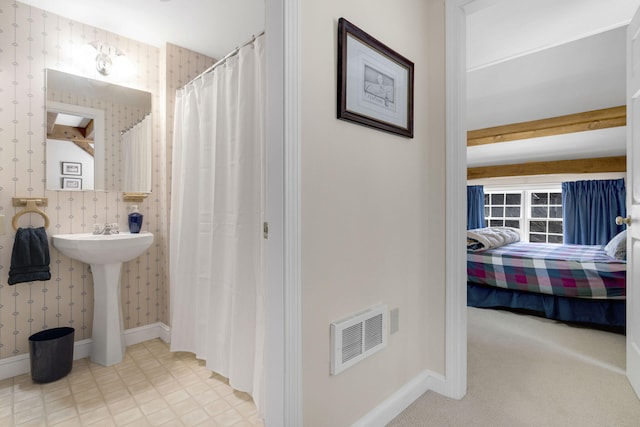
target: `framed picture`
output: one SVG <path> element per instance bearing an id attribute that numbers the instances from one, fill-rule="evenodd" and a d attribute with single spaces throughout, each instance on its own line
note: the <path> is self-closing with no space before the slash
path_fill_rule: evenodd
<path id="1" fill-rule="evenodd" d="M 64 175 L 74 175 L 81 176 L 82 174 L 82 165 L 81 163 L 73 162 L 63 162 L 65 161 L 61 162 L 61 174 Z"/>
<path id="2" fill-rule="evenodd" d="M 81 178 L 77 178 L 63 177 L 62 180 L 62 187 L 63 189 L 74 190 L 78 190 L 82 189 L 82 180 Z"/>
<path id="3" fill-rule="evenodd" d="M 413 63 L 343 18 L 339 18 L 338 27 L 338 57 L 337 82 L 338 119 L 345 120 L 411 138 L 413 137 L 413 113 L 414 67 Z"/>

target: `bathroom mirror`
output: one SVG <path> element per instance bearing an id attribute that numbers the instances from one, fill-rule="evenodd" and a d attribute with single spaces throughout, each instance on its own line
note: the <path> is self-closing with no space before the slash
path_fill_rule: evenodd
<path id="1" fill-rule="evenodd" d="M 149 193 L 151 189 L 152 134 L 151 93 L 84 77 L 49 69 L 46 72 L 46 170 L 47 190 L 105 190 L 138 193 Z"/>

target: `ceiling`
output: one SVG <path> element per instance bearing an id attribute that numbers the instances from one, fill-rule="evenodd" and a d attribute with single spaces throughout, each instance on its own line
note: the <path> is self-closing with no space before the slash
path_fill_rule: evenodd
<path id="1" fill-rule="evenodd" d="M 640 5 L 640 0 L 474 0 L 465 9 L 467 13 L 467 63 L 470 70 L 511 59 L 579 39 L 611 29 L 627 25 L 636 10 Z"/>
<path id="2" fill-rule="evenodd" d="M 23 3 L 136 40 L 158 47 L 162 46 L 167 42 L 219 59 L 265 29 L 265 4 L 263 0 L 97 0 L 19 0 Z"/>
<path id="3" fill-rule="evenodd" d="M 541 119 L 622 105 L 626 103 L 625 87 L 626 83 L 626 26 L 640 4 L 640 0 L 476 0 L 468 6 L 467 35 L 467 125 L 470 130 Z M 548 160 L 556 160 L 623 155 L 626 150 L 626 134 L 623 127 L 603 130 L 474 147 L 467 149 L 469 166 L 485 166 Z"/>
<path id="4" fill-rule="evenodd" d="M 217 58 L 221 57 L 264 29 L 265 0 L 54 0 L 21 0 L 21 2 L 100 28 L 159 47 L 167 41 Z M 473 69 L 506 60 L 607 30 L 626 25 L 633 13 L 640 4 L 640 0 L 474 0 L 467 7 L 467 39 L 468 66 Z"/>
<path id="5" fill-rule="evenodd" d="M 621 105 L 625 104 L 626 56 L 625 43 L 626 27 L 618 28 L 508 60 L 467 72 L 468 94 L 468 129 L 477 129 L 546 118 Z"/>
<path id="6" fill-rule="evenodd" d="M 468 129 L 474 129 L 575 113 L 625 104 L 624 29 L 640 4 L 640 0 L 475 0 L 466 5 L 467 19 L 468 108 L 467 115 Z M 27 4 L 158 47 L 168 42 L 217 58 L 222 57 L 264 29 L 265 4 L 263 0 L 22 0 Z M 493 144 L 469 148 L 468 153 L 468 166 L 483 166 L 539 160 L 603 156 L 603 150 L 614 155 L 625 152 L 625 133 L 619 128 L 535 140 L 526 142 Z"/>

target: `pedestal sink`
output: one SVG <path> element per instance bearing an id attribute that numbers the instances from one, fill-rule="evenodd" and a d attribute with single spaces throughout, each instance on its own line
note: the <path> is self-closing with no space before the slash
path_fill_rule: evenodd
<path id="1" fill-rule="evenodd" d="M 94 307 L 91 360 L 96 363 L 109 367 L 122 361 L 125 351 L 121 302 L 120 297 L 120 274 L 122 263 L 136 258 L 149 248 L 153 241 L 153 234 L 146 232 L 137 234 L 129 233 L 123 233 L 107 235 L 96 235 L 88 233 L 70 234 L 60 234 L 52 236 L 52 243 L 60 252 L 69 257 L 85 263 L 90 264 L 93 277 L 94 289 Z"/>

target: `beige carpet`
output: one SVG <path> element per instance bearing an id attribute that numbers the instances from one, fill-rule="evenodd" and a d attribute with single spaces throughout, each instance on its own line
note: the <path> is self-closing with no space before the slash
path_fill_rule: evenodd
<path id="1" fill-rule="evenodd" d="M 625 336 L 617 334 L 570 326 L 545 319 L 494 310 L 468 308 L 468 393 L 461 401 L 446 398 L 433 392 L 427 392 L 388 425 L 388 427 L 447 426 L 517 427 L 522 426 L 559 426 L 602 427 L 640 426 L 640 403 L 624 376 L 625 364 Z"/>

